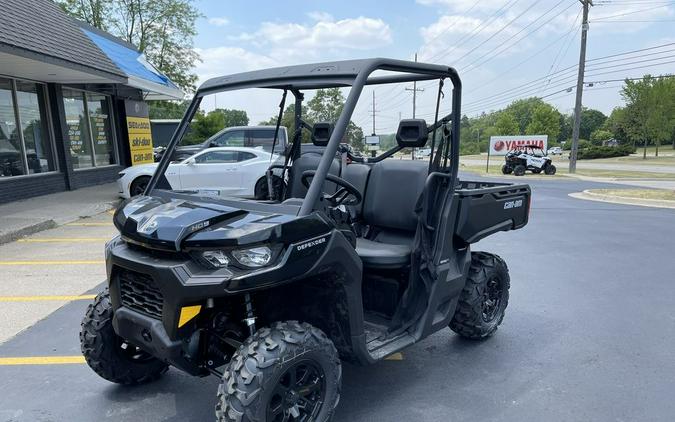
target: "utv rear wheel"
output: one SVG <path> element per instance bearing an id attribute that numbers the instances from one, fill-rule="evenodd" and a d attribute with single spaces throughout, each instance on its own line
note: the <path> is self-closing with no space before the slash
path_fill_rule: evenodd
<path id="1" fill-rule="evenodd" d="M 219 422 L 329 421 L 339 400 L 341 385 L 341 365 L 336 348 L 322 331 L 308 324 L 290 321 L 276 323 L 270 328 L 262 328 L 245 342 L 233 356 L 223 375 L 218 391 L 218 402 L 216 406 L 216 417 Z"/>
<path id="2" fill-rule="evenodd" d="M 502 166 L 502 173 L 505 174 L 510 174 L 513 172 L 513 168 L 510 166 L 506 164 Z"/>
<path id="3" fill-rule="evenodd" d="M 556 169 L 555 165 L 551 164 L 549 164 L 544 170 L 545 174 L 548 175 L 555 175 L 557 169 Z"/>
<path id="4" fill-rule="evenodd" d="M 517 165 L 514 169 L 513 172 L 515 176 L 522 176 L 524 175 L 526 170 L 525 166 L 521 165 Z"/>
<path id="5" fill-rule="evenodd" d="M 141 384 L 158 379 L 169 368 L 166 364 L 127 342 L 115 333 L 112 324 L 113 312 L 108 291 L 107 289 L 96 297 L 93 304 L 89 305 L 81 325 L 80 339 L 81 349 L 87 363 L 98 375 L 107 380 L 115 383 L 127 385 Z"/>
<path id="6" fill-rule="evenodd" d="M 506 308 L 508 304 L 510 281 L 507 265 L 498 255 L 482 252 L 473 252 L 469 274 L 464 288 L 461 293 L 455 313 L 449 327 L 463 337 L 471 339 L 482 339 L 491 336 L 502 322 Z"/>

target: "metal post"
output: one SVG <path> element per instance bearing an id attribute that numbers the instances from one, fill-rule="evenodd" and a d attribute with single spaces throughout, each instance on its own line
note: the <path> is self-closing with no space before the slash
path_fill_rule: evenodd
<path id="1" fill-rule="evenodd" d="M 577 157 L 580 125 L 582 106 L 583 83 L 585 70 L 585 62 L 587 38 L 589 5 L 593 5 L 591 0 L 579 0 L 583 5 L 583 11 L 582 28 L 580 53 L 576 94 L 573 131 L 572 140 L 572 146 L 570 154 L 569 173 L 575 173 Z"/>
<path id="2" fill-rule="evenodd" d="M 489 173 L 489 168 L 490 152 L 490 146 L 488 146 L 487 158 L 486 167 L 486 173 Z"/>
<path id="3" fill-rule="evenodd" d="M 416 81 L 413 81 L 413 88 L 411 89 L 406 87 L 405 90 L 408 91 L 412 91 L 413 93 L 412 114 L 412 118 L 415 119 L 416 117 L 416 94 L 419 90 L 421 92 L 425 90 L 422 88 L 418 89 L 416 85 Z M 415 148 L 411 148 L 412 154 L 412 160 L 415 160 Z M 417 53 L 415 53 L 414 60 L 416 62 L 418 61 L 418 57 Z"/>

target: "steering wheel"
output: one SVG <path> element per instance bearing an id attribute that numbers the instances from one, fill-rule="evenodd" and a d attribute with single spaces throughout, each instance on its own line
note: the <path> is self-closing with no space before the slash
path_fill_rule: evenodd
<path id="1" fill-rule="evenodd" d="M 324 193 L 323 199 L 330 203 L 331 206 L 336 207 L 340 205 L 355 206 L 362 202 L 362 195 L 357 188 L 342 178 L 329 174 L 326 175 L 326 180 L 338 185 L 339 189 L 333 194 Z M 301 180 L 302 184 L 308 189 L 310 185 L 310 181 L 309 179 L 314 177 L 316 171 L 312 170 L 307 170 L 302 173 Z"/>

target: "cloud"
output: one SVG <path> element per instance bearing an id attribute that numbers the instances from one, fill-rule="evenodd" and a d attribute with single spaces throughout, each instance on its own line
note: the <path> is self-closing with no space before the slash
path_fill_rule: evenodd
<path id="1" fill-rule="evenodd" d="M 238 41 L 249 42 L 256 47 L 268 50 L 270 56 L 278 58 L 301 55 L 313 57 L 324 53 L 328 50 L 369 50 L 391 44 L 393 40 L 392 31 L 388 24 L 380 19 L 362 17 L 333 20 L 329 15 L 318 12 L 314 12 L 311 16 L 324 19 L 308 25 L 293 23 L 263 22 L 256 32 L 250 33 L 243 33 L 231 38 Z"/>
<path id="2" fill-rule="evenodd" d="M 280 65 L 277 61 L 265 55 L 254 53 L 239 47 L 228 47 L 224 46 L 204 49 L 196 49 L 202 61 L 195 66 L 195 71 L 199 77 L 200 83 L 212 77 L 276 66 Z"/>
<path id="3" fill-rule="evenodd" d="M 208 19 L 208 23 L 215 26 L 225 26 L 229 24 L 230 22 L 228 18 L 223 16 L 224 17 L 213 17 Z"/>
<path id="4" fill-rule="evenodd" d="M 326 12 L 317 11 L 307 12 L 307 16 L 314 21 L 323 21 L 330 22 L 334 21 L 334 19 L 332 15 Z"/>

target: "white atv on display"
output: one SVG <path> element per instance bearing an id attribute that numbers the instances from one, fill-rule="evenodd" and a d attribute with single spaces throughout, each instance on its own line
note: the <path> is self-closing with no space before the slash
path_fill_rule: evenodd
<path id="1" fill-rule="evenodd" d="M 551 159 L 546 154 L 543 149 L 535 145 L 520 146 L 508 152 L 505 157 L 505 163 L 502 167 L 502 174 L 509 174 L 513 173 L 516 176 L 523 176 L 527 170 L 531 171 L 536 174 L 543 172 L 547 175 L 554 175 L 556 172 L 556 168 L 553 164 Z"/>

